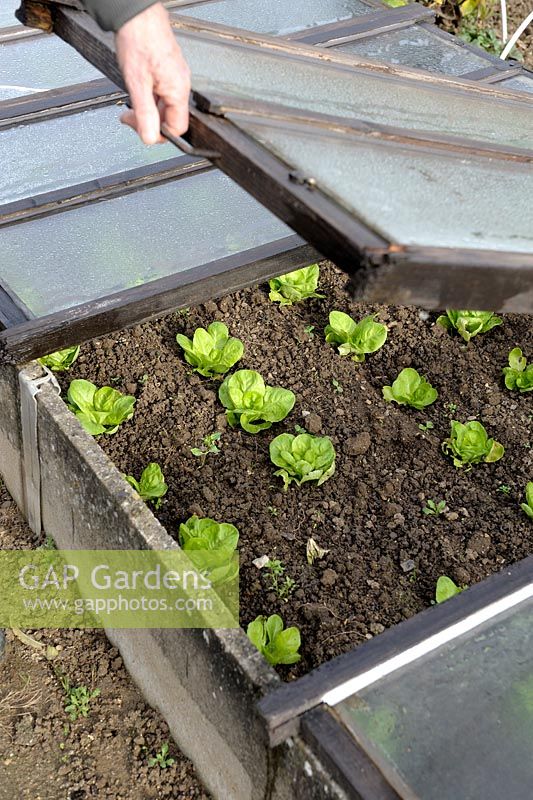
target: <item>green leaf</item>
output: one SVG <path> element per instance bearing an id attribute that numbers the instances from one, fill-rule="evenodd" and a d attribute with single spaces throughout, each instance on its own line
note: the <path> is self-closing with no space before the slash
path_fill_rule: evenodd
<path id="1" fill-rule="evenodd" d="M 455 584 L 452 579 L 446 576 L 440 576 L 437 581 L 436 588 L 436 602 L 439 604 L 462 592 L 467 587 L 460 587 Z"/>
<path id="2" fill-rule="evenodd" d="M 341 356 L 350 355 L 354 361 L 361 362 L 365 360 L 366 354 L 373 353 L 380 349 L 386 341 L 388 333 L 386 326 L 375 321 L 374 315 L 369 315 L 357 323 L 349 315 L 339 311 L 332 311 L 329 316 L 329 323 L 324 330 L 326 342 L 336 345 Z"/>
<path id="3" fill-rule="evenodd" d="M 525 357 L 523 356 L 520 348 L 515 348 L 509 352 L 509 367 L 504 367 L 502 371 L 505 377 L 505 387 L 511 390 L 517 389 L 522 392 L 533 391 L 533 363 L 528 365 Z"/>
<path id="4" fill-rule="evenodd" d="M 477 421 L 471 421 L 465 424 L 451 420 L 451 436 L 441 444 L 444 453 L 452 457 L 454 465 L 458 468 L 466 466 L 470 469 L 473 464 L 482 462 L 492 463 L 501 459 L 504 454 L 504 448 L 500 443 L 489 437 L 483 425 Z"/>
<path id="5" fill-rule="evenodd" d="M 199 571 L 205 571 L 213 584 L 219 584 L 234 578 L 238 571 L 238 560 L 234 557 L 239 539 L 239 530 L 230 523 L 219 523 L 212 519 L 193 516 L 180 525 L 179 536 L 181 546 Z"/>
<path id="6" fill-rule="evenodd" d="M 283 619 L 278 615 L 274 614 L 268 618 L 262 615 L 258 617 L 248 625 L 247 630 L 248 637 L 252 643 L 263 655 L 268 662 L 273 665 L 284 664 L 286 665 L 296 663 L 301 657 L 298 651 L 301 645 L 300 631 L 295 627 L 284 628 Z"/>
<path id="7" fill-rule="evenodd" d="M 415 408 L 419 410 L 432 404 L 438 398 L 438 392 L 433 386 L 414 369 L 410 368 L 405 368 L 400 373 L 392 385 L 383 387 L 383 395 L 385 400 L 389 402 L 393 401 L 399 404 L 407 405 Z"/>
<path id="8" fill-rule="evenodd" d="M 229 424 L 234 427 L 240 424 L 243 429 L 253 434 L 271 427 L 273 423 L 281 421 L 286 418 L 295 405 L 295 395 L 289 390 L 266 386 L 262 377 L 258 372 L 251 370 L 240 370 L 227 377 L 220 387 L 219 392 L 219 399 L 226 409 L 226 414 Z"/>
<path id="9" fill-rule="evenodd" d="M 198 328 L 194 333 L 192 341 L 182 334 L 177 334 L 176 340 L 184 352 L 186 361 L 200 374 L 206 377 L 223 374 L 233 367 L 242 357 L 244 350 L 243 342 L 238 339 L 229 336 L 227 326 L 223 323 L 216 321 L 209 325 L 208 329 Z"/>
<path id="10" fill-rule="evenodd" d="M 493 328 L 502 324 L 502 320 L 491 312 L 481 311 L 457 310 L 446 310 L 446 316 L 441 316 L 437 318 L 437 323 L 449 330 L 455 329 L 463 339 L 467 342 L 476 335 L 487 332 Z"/>
<path id="11" fill-rule="evenodd" d="M 272 302 L 278 302 L 282 305 L 289 305 L 312 297 L 317 298 L 323 298 L 324 296 L 316 292 L 319 278 L 319 268 L 318 264 L 314 264 L 307 267 L 296 270 L 274 279 L 270 280 L 269 285 L 271 290 L 269 297 Z"/>
<path id="12" fill-rule="evenodd" d="M 42 365 L 56 372 L 67 371 L 77 359 L 80 352 L 80 346 L 74 346 L 50 354 L 38 359 L 38 362 Z"/>
<path id="13" fill-rule="evenodd" d="M 112 434 L 116 432 L 120 424 L 134 416 L 135 397 L 124 395 L 110 387 L 104 387 L 97 389 L 95 385 L 88 381 L 79 379 L 71 382 L 67 395 L 67 406 L 76 416 L 86 431 L 92 435 L 98 435 L 103 433 Z"/>
<path id="14" fill-rule="evenodd" d="M 163 474 L 159 464 L 151 461 L 144 469 L 138 482 L 133 476 L 124 476 L 127 481 L 137 492 L 142 500 L 146 502 L 152 501 L 157 509 L 160 505 L 162 497 L 164 497 L 168 490 L 168 486 L 165 482 Z"/>
<path id="15" fill-rule="evenodd" d="M 533 519 L 533 482 L 528 482 L 525 490 L 526 502 L 521 504 L 521 508 L 532 521 Z"/>
<path id="16" fill-rule="evenodd" d="M 285 433 L 275 438 L 270 445 L 270 457 L 273 464 L 281 469 L 274 474 L 283 478 L 285 490 L 293 480 L 299 485 L 312 480 L 316 480 L 319 486 L 334 474 L 335 468 L 335 450 L 329 437 L 318 437 L 306 433 L 295 436 L 291 434 Z"/>

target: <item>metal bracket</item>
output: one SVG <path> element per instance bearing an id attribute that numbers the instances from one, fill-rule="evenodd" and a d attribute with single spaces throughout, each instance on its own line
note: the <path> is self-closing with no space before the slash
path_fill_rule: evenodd
<path id="1" fill-rule="evenodd" d="M 176 136 L 171 133 L 165 125 L 161 125 L 161 134 L 173 144 L 188 155 L 200 158 L 204 158 L 212 161 L 220 158 L 220 153 L 213 151 L 197 148 L 190 144 L 187 140 L 180 136 Z"/>
<path id="2" fill-rule="evenodd" d="M 41 507 L 41 473 L 38 440 L 37 405 L 36 397 L 44 385 L 49 384 L 60 394 L 60 387 L 56 378 L 49 370 L 44 367 L 45 375 L 39 378 L 30 378 L 24 370 L 19 372 L 20 412 L 23 452 L 23 471 L 24 501 L 27 520 L 32 531 L 37 534 L 41 533 L 42 526 Z"/>

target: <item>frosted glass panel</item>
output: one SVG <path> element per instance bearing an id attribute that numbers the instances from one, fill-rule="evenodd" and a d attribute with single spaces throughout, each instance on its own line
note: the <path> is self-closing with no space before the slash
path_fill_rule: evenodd
<path id="1" fill-rule="evenodd" d="M 496 87 L 504 87 L 511 90 L 533 93 L 533 79 L 525 76 L 516 76 L 518 77 L 510 78 L 498 83 Z"/>
<path id="2" fill-rule="evenodd" d="M 335 707 L 347 727 L 370 742 L 379 759 L 391 763 L 416 796 L 428 800 L 523 800 L 530 797 L 533 781 L 533 604 L 529 601 L 483 625 L 362 691 Z"/>
<path id="3" fill-rule="evenodd" d="M 219 92 L 249 99 L 276 102 L 286 106 L 418 130 L 428 130 L 510 145 L 533 148 L 533 115 L 526 102 L 499 108 L 499 100 L 471 93 L 446 90 L 438 91 L 422 83 L 391 80 L 369 72 L 332 69 L 320 61 L 294 60 L 277 53 L 273 55 L 255 48 L 247 48 L 209 41 L 181 32 L 178 37 L 192 68 L 194 88 L 207 94 Z"/>
<path id="4" fill-rule="evenodd" d="M 35 92 L 48 90 L 95 79 L 102 78 L 102 74 L 81 57 L 75 50 L 54 36 L 38 36 L 40 37 L 0 44 L 0 101 L 17 97 Z"/>
<path id="5" fill-rule="evenodd" d="M 129 288 L 291 235 L 290 230 L 220 172 L 212 171 L 125 196 L 22 224 L 1 229 L 2 254 L 0 276 L 38 316 L 102 297 L 125 288 Z"/>
<path id="6" fill-rule="evenodd" d="M 451 40 L 445 40 L 435 33 L 422 27 L 415 26 L 405 29 L 388 32 L 375 37 L 367 38 L 336 47 L 335 49 L 348 54 L 426 70 L 433 72 L 457 76 L 488 66 L 490 62 L 486 59 L 475 54 Z"/>
<path id="7" fill-rule="evenodd" d="M 240 121 L 242 128 L 268 146 L 289 165 L 316 179 L 319 187 L 386 237 L 406 245 L 478 248 L 530 252 L 533 244 L 533 217 L 528 203 L 516 204 L 515 197 L 533 197 L 533 171 L 530 165 L 471 157 L 455 158 L 450 155 L 422 152 L 413 147 L 371 143 L 361 137 L 327 137 L 290 131 L 282 127 L 265 126 Z"/>
<path id="8" fill-rule="evenodd" d="M 0 28 L 15 26 L 19 24 L 14 15 L 16 10 L 20 7 L 20 0 L 1 0 L 0 5 Z"/>
<path id="9" fill-rule="evenodd" d="M 70 185 L 178 156 L 180 152 L 171 145 L 145 147 L 131 130 L 120 124 L 119 117 L 121 111 L 116 105 L 0 131 L 0 149 L 2 160 L 2 169 L 0 173 L 0 205 Z"/>
<path id="10" fill-rule="evenodd" d="M 376 11 L 376 8 L 368 6 L 359 0 L 296 0 L 292 2 L 286 0 L 236 0 L 222 0 L 176 10 L 179 14 L 191 16 L 202 20 L 274 35 L 287 35 L 311 27 L 331 23 Z"/>

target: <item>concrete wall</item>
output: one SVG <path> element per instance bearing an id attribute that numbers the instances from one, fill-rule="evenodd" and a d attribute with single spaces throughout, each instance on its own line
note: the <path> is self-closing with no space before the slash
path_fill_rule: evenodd
<path id="1" fill-rule="evenodd" d="M 223 800 L 321 800 L 345 797 L 298 738 L 270 751 L 264 727 L 255 710 L 257 700 L 279 684 L 279 677 L 249 642 L 243 631 L 185 630 L 114 630 L 106 631 L 111 641 L 119 648 L 127 668 L 149 703 L 163 714 L 179 747 L 193 760 L 201 778 L 214 797 Z M 177 546 L 96 443 L 82 428 L 50 386 L 44 386 L 37 398 L 43 529 L 64 549 L 169 549 Z M 10 492 L 24 512 L 22 449 L 18 404 L 18 375 L 13 367 L 0 368 L 0 469 Z M 42 372 L 37 365 L 29 365 L 28 374 L 35 378 Z"/>

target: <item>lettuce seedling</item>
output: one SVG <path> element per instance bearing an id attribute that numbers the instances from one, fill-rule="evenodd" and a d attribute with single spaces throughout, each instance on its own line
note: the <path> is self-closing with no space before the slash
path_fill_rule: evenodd
<path id="1" fill-rule="evenodd" d="M 493 328 L 502 324 L 502 319 L 491 312 L 481 311 L 457 310 L 450 310 L 446 309 L 446 314 L 438 317 L 437 323 L 448 330 L 456 330 L 463 339 L 467 342 L 473 337 L 479 334 L 487 332 Z"/>
<path id="2" fill-rule="evenodd" d="M 525 496 L 526 502 L 520 505 L 521 508 L 532 521 L 533 519 L 533 482 L 528 482 L 526 486 L 525 492 Z"/>
<path id="3" fill-rule="evenodd" d="M 132 396 L 124 395 L 111 387 L 105 386 L 99 389 L 91 382 L 77 378 L 71 382 L 68 390 L 67 399 L 68 408 L 74 413 L 86 431 L 91 435 L 108 434 L 114 434 L 118 429 L 119 425 L 133 416 L 136 399 Z"/>
<path id="4" fill-rule="evenodd" d="M 247 635 L 251 642 L 262 654 L 271 665 L 285 664 L 286 665 L 293 664 L 299 661 L 301 657 L 298 651 L 301 644 L 301 637 L 298 627 L 291 627 L 284 629 L 283 619 L 275 613 L 267 618 L 261 614 L 247 626 Z"/>
<path id="5" fill-rule="evenodd" d="M 325 328 L 326 342 L 336 345 L 341 356 L 350 355 L 355 362 L 364 362 L 366 354 L 377 352 L 384 344 L 388 335 L 387 327 L 383 324 L 375 322 L 375 315 L 366 316 L 358 324 L 349 315 L 339 311 L 332 311 L 329 316 L 329 324 Z"/>
<path id="6" fill-rule="evenodd" d="M 285 433 L 276 437 L 270 444 L 270 457 L 273 464 L 280 468 L 274 474 L 283 478 L 285 492 L 293 481 L 300 485 L 307 481 L 316 480 L 319 486 L 334 474 L 335 468 L 335 451 L 329 436 L 319 437 L 306 433 L 295 436 L 291 434 Z"/>
<path id="7" fill-rule="evenodd" d="M 38 361 L 41 365 L 55 372 L 60 372 L 67 371 L 78 358 L 80 351 L 80 346 L 74 346 L 50 354 L 39 358 Z"/>
<path id="8" fill-rule="evenodd" d="M 388 402 L 394 402 L 412 407 L 420 410 L 434 403 L 438 396 L 437 390 L 413 368 L 404 368 L 399 374 L 391 386 L 384 386 L 382 390 L 384 399 Z"/>
<path id="9" fill-rule="evenodd" d="M 209 325 L 208 329 L 200 328 L 196 329 L 192 341 L 187 337 L 181 334 L 177 334 L 176 339 L 184 351 L 186 361 L 200 374 L 205 377 L 210 377 L 226 373 L 242 358 L 244 347 L 241 340 L 229 336 L 227 327 L 224 323 L 216 321 Z"/>
<path id="10" fill-rule="evenodd" d="M 528 365 L 526 359 L 523 355 L 521 349 L 517 347 L 510 351 L 509 356 L 509 367 L 504 367 L 502 371 L 505 377 L 505 387 L 511 390 L 517 389 L 522 392 L 533 391 L 533 362 Z"/>
<path id="11" fill-rule="evenodd" d="M 162 499 L 167 492 L 168 488 L 159 464 L 152 462 L 145 467 L 138 482 L 133 476 L 128 475 L 124 475 L 125 479 L 139 495 L 142 500 L 146 502 L 152 501 L 156 510 L 160 507 Z"/>
<path id="12" fill-rule="evenodd" d="M 226 409 L 226 417 L 231 427 L 241 426 L 245 431 L 254 434 L 271 427 L 273 423 L 281 421 L 286 418 L 295 405 L 295 396 L 293 392 L 283 388 L 267 386 L 259 373 L 252 370 L 239 370 L 225 379 L 219 390 L 219 399 Z"/>
<path id="13" fill-rule="evenodd" d="M 234 525 L 227 523 L 219 523 L 212 519 L 192 516 L 186 522 L 181 524 L 179 530 L 179 538 L 181 546 L 197 569 L 201 571 L 206 571 L 212 584 L 218 584 L 235 578 L 238 572 L 238 559 L 234 556 L 239 540 L 239 531 Z"/>
<path id="14" fill-rule="evenodd" d="M 465 466 L 470 470 L 473 464 L 482 462 L 492 463 L 501 459 L 504 454 L 504 447 L 500 443 L 489 437 L 483 425 L 477 421 L 471 421 L 464 424 L 452 419 L 450 437 L 442 443 L 442 449 L 444 453 L 451 456 L 455 467 L 460 468 Z"/>
<path id="15" fill-rule="evenodd" d="M 467 587 L 460 587 L 456 585 L 452 579 L 446 576 L 440 576 L 437 581 L 435 597 L 437 605 L 464 591 Z"/>
<path id="16" fill-rule="evenodd" d="M 316 292 L 320 273 L 318 264 L 314 264 L 307 267 L 299 269 L 273 279 L 269 281 L 270 290 L 269 299 L 273 302 L 278 302 L 282 305 L 289 305 L 310 298 L 322 298 L 325 296 Z"/>

